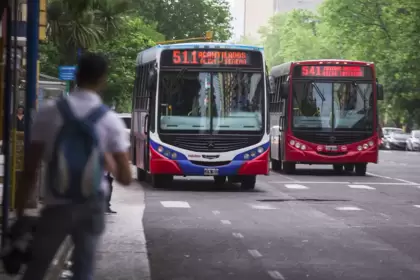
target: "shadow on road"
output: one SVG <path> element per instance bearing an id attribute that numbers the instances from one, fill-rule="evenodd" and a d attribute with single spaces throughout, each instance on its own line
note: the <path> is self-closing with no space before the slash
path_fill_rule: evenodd
<path id="1" fill-rule="evenodd" d="M 178 191 L 201 192 L 218 192 L 249 193 L 264 193 L 266 192 L 258 188 L 258 181 L 255 189 L 251 190 L 245 190 L 241 189 L 240 184 L 234 184 L 226 182 L 225 184 L 221 185 L 217 185 L 213 180 L 205 179 L 189 179 L 181 177 L 175 177 L 172 183 L 166 187 L 157 189 L 152 186 L 150 182 L 142 182 L 141 185 L 145 188 L 150 190 L 152 189 L 156 191 Z"/>

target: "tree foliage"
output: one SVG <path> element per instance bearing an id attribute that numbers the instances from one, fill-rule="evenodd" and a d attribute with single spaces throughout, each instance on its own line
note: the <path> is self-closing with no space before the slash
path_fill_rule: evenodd
<path id="1" fill-rule="evenodd" d="M 139 0 L 141 8 L 138 13 L 149 22 L 153 22 L 157 23 L 157 31 L 165 35 L 166 40 L 191 38 L 196 37 L 202 37 L 206 31 L 213 31 L 215 40 L 222 41 L 228 40 L 231 36 L 231 28 L 230 23 L 232 18 L 230 13 L 228 1 L 224 0 L 157 0 L 153 1 L 145 0 Z"/>
<path id="2" fill-rule="evenodd" d="M 163 41 L 163 35 L 159 34 L 152 26 L 146 25 L 139 17 L 125 17 L 119 33 L 111 40 L 106 41 L 95 49 L 95 51 L 105 53 L 110 61 L 110 72 L 107 89 L 104 93 L 104 101 L 110 104 L 115 104 L 117 112 L 131 112 L 131 108 L 132 94 L 135 76 L 135 64 L 137 56 L 139 52 L 154 45 L 156 41 Z"/>
<path id="3" fill-rule="evenodd" d="M 267 59 L 271 65 L 296 60 L 330 58 L 337 58 L 368 61 L 373 61 L 376 65 L 377 74 L 380 81 L 385 87 L 385 101 L 380 104 L 382 114 L 388 117 L 389 122 L 399 125 L 406 125 L 410 126 L 414 123 L 420 124 L 420 104 L 419 81 L 418 77 L 420 73 L 420 50 L 417 45 L 420 40 L 420 19 L 417 15 L 420 11 L 420 2 L 415 0 L 325 0 L 316 12 L 297 10 L 284 14 L 275 15 L 261 31 Z"/>

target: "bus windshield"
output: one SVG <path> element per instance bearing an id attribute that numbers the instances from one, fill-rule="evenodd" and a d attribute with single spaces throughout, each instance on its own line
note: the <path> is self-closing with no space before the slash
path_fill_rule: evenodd
<path id="1" fill-rule="evenodd" d="M 261 132 L 264 126 L 262 121 L 264 100 L 264 80 L 262 72 L 248 73 L 220 71 L 185 71 L 164 71 L 160 73 L 159 102 L 160 129 L 165 132 L 195 131 L 206 132 L 228 133 L 233 131 L 237 133 Z"/>
<path id="2" fill-rule="evenodd" d="M 333 130 L 338 131 L 361 131 L 372 130 L 373 126 L 373 102 L 372 83 L 360 82 L 339 82 L 297 81 L 293 83 L 292 97 L 293 111 L 293 129 L 308 129 L 329 131 Z"/>

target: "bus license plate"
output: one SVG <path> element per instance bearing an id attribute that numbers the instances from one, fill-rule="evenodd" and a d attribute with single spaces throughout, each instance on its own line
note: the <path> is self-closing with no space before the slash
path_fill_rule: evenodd
<path id="1" fill-rule="evenodd" d="M 205 168 L 204 171 L 204 176 L 217 176 L 219 172 L 219 169 L 215 168 Z"/>
<path id="2" fill-rule="evenodd" d="M 325 149 L 328 151 L 337 151 L 338 150 L 338 146 L 332 145 L 328 145 L 324 147 L 326 148 Z"/>

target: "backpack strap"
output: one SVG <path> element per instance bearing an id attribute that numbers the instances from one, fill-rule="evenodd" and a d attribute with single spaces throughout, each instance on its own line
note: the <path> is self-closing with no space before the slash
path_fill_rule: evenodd
<path id="1" fill-rule="evenodd" d="M 64 122 L 73 120 L 76 118 L 71 109 L 69 105 L 67 100 L 64 97 L 57 102 L 57 107 L 63 118 Z"/>
<path id="2" fill-rule="evenodd" d="M 105 105 L 103 104 L 98 107 L 94 109 L 89 113 L 85 119 L 87 121 L 93 124 L 94 124 L 102 118 L 109 110 L 109 108 Z"/>

